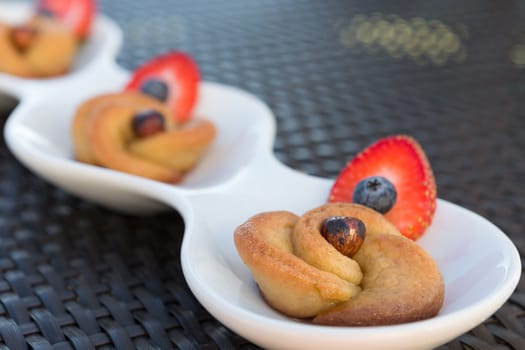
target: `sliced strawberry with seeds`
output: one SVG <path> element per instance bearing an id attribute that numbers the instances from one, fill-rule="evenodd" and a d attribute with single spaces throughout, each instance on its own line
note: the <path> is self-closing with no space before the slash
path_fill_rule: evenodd
<path id="1" fill-rule="evenodd" d="M 154 97 L 167 104 L 177 122 L 183 122 L 187 120 L 191 117 L 191 112 L 197 100 L 200 75 L 197 65 L 189 55 L 178 51 L 174 51 L 169 53 L 158 56 L 145 63 L 136 69 L 124 90 L 141 91 Z"/>
<path id="2" fill-rule="evenodd" d="M 74 32 L 78 39 L 82 40 L 88 37 L 91 29 L 92 23 L 96 13 L 96 0 L 38 0 L 36 6 L 38 14 L 52 16 L 60 21 Z"/>
<path id="3" fill-rule="evenodd" d="M 370 176 L 383 176 L 394 185 L 397 192 L 397 199 L 392 209 L 385 214 L 386 218 L 396 225 L 402 234 L 414 240 L 420 237 L 431 223 L 436 207 L 437 194 L 435 181 L 431 167 L 423 150 L 416 140 L 411 137 L 403 135 L 397 135 L 380 139 L 362 151 L 346 165 L 334 182 L 329 197 L 329 202 L 352 202 L 354 189 L 358 182 Z"/>

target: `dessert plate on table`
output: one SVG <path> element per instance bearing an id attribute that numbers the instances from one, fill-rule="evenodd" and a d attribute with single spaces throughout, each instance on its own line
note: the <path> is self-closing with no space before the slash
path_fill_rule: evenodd
<path id="1" fill-rule="evenodd" d="M 66 89 L 71 80 L 84 79 L 85 75 L 93 73 L 93 68 L 97 69 L 101 66 L 105 66 L 109 65 L 114 66 L 115 58 L 120 49 L 122 41 L 122 32 L 115 22 L 102 14 L 98 14 L 94 20 L 90 36 L 81 46 L 78 52 L 71 70 L 68 74 L 56 77 L 40 79 L 33 79 L 21 78 L 6 74 L 0 72 L 0 95 L 9 93 L 19 99 L 29 99 L 34 96 L 44 92 L 49 88 Z M 0 0 L 0 21 L 10 23 L 18 23 L 23 21 L 32 15 L 32 8 L 31 3 L 26 3 L 14 2 L 10 0 Z"/>
<path id="2" fill-rule="evenodd" d="M 76 106 L 85 99 L 98 93 L 120 90 L 130 75 L 113 62 L 116 46 L 100 44 L 107 51 L 80 65 L 79 70 L 56 82 L 28 82 L 0 75 L 0 90 L 20 97 L 20 103 L 7 121 L 4 132 L 8 147 L 20 161 L 39 176 L 73 194 L 120 212 L 139 214 L 149 214 L 164 210 L 178 210 L 185 220 L 185 230 L 181 258 L 184 275 L 192 291 L 204 307 L 227 327 L 254 343 L 268 349 L 431 349 L 449 341 L 481 323 L 503 305 L 517 285 L 521 272 L 521 262 L 516 248 L 503 232 L 487 220 L 468 210 L 440 199 L 433 223 L 418 243 L 431 254 L 439 266 L 445 281 L 445 303 L 440 313 L 432 319 L 399 325 L 363 328 L 318 326 L 305 321 L 286 317 L 270 308 L 263 300 L 248 269 L 238 256 L 233 241 L 233 230 L 257 212 L 273 210 L 287 210 L 300 214 L 325 202 L 333 180 L 310 176 L 291 169 L 280 163 L 272 152 L 276 126 L 274 116 L 268 107 L 253 95 L 233 87 L 209 82 L 201 82 L 199 100 L 194 114 L 206 116 L 217 125 L 217 138 L 201 163 L 180 185 L 170 185 L 99 167 L 80 163 L 74 160 L 69 130 Z"/>

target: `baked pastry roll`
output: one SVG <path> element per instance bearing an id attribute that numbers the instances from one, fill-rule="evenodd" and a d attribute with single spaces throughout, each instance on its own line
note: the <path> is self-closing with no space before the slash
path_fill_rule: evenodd
<path id="1" fill-rule="evenodd" d="M 71 129 L 74 146 L 74 155 L 77 160 L 168 183 L 177 183 L 197 164 L 214 140 L 216 129 L 213 123 L 203 118 L 196 118 L 189 122 L 179 125 L 175 124 L 171 114 L 166 105 L 151 97 L 138 92 L 124 92 L 100 95 L 92 98 L 80 105 L 76 112 Z M 144 113 L 160 125 L 153 134 L 140 135 L 141 126 L 137 126 L 137 118 Z"/>
<path id="2" fill-rule="evenodd" d="M 51 77 L 67 73 L 71 67 L 77 51 L 77 40 L 73 33 L 66 27 L 58 21 L 40 16 L 36 16 L 27 22 L 21 25 L 12 26 L 4 23 L 0 23 L 0 72 L 27 78 L 40 78 Z"/>
<path id="3" fill-rule="evenodd" d="M 381 214 L 361 205 L 349 203 L 331 203 L 311 210 L 300 217 L 292 213 L 284 211 L 265 212 L 254 216 L 238 227 L 234 233 L 235 244 L 241 258 L 250 269 L 262 295 L 269 305 L 288 316 L 300 318 L 312 318 L 313 322 L 318 324 L 346 326 L 384 325 L 414 321 L 431 317 L 438 313 L 443 303 L 444 295 L 444 286 L 441 274 L 433 258 L 414 242 L 400 234 L 396 227 Z M 360 249 L 351 257 L 341 254 L 322 234 L 323 224 L 328 218 L 356 218 L 362 221 L 367 230 Z"/>

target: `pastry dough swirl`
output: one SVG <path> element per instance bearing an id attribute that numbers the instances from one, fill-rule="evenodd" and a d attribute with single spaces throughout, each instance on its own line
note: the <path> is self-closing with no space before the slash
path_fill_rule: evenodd
<path id="1" fill-rule="evenodd" d="M 312 318 L 314 323 L 329 325 L 350 326 L 383 325 L 414 321 L 431 317 L 438 313 L 443 303 L 444 285 L 439 269 L 431 257 L 416 243 L 402 236 L 396 228 L 383 215 L 363 206 L 349 203 L 331 203 L 311 210 L 300 217 L 285 211 L 266 212 L 256 215 L 237 228 L 234 233 L 234 241 L 241 258 L 251 270 L 254 278 L 265 300 L 275 309 L 291 317 Z M 360 219 L 366 226 L 366 237 L 360 249 L 352 258 L 342 255 L 321 236 L 320 230 L 323 221 L 332 216 L 348 216 Z"/>
<path id="2" fill-rule="evenodd" d="M 207 150 L 215 137 L 216 131 L 214 124 L 206 119 L 196 119 L 182 125 L 176 125 L 173 121 L 171 114 L 165 105 L 151 97 L 137 92 L 126 92 L 101 95 L 91 98 L 79 106 L 75 115 L 71 129 L 74 145 L 74 153 L 77 160 L 164 182 L 173 183 L 179 182 L 187 172 L 195 166 Z M 136 136 L 132 126 L 133 117 L 145 110 L 154 110 L 160 113 L 164 120 L 165 130 L 154 135 L 142 138 Z"/>
<path id="3" fill-rule="evenodd" d="M 64 74 L 70 70 L 78 48 L 77 40 L 72 32 L 59 22 L 52 19 L 37 16 L 22 25 L 16 26 L 0 23 L 0 72 L 27 78 L 43 78 L 56 76 Z M 20 36 L 24 37 L 21 43 Z"/>

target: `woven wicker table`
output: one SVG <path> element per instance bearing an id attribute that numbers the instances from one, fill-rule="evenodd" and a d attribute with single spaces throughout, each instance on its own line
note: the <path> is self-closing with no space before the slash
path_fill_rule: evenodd
<path id="1" fill-rule="evenodd" d="M 301 1 L 281 0 L 212 2 L 206 1 L 144 1 L 100 0 L 100 11 L 117 21 L 126 35 L 118 63 L 130 70 L 154 55 L 175 48 L 189 52 L 198 61 L 204 79 L 234 85 L 250 91 L 269 104 L 277 118 L 278 132 L 274 150 L 281 161 L 292 167 L 316 175 L 334 177 L 350 157 L 377 138 L 390 134 L 407 133 L 421 141 L 436 174 L 439 197 L 462 205 L 494 222 L 512 239 L 524 257 L 525 163 L 525 4 L 517 2 L 467 1 L 398 2 L 380 1 Z M 258 348 L 222 326 L 199 305 L 187 287 L 181 273 L 179 252 L 184 223 L 176 212 L 150 217 L 123 216 L 73 197 L 41 180 L 21 166 L 1 143 L 0 152 L 0 349 L 253 349 Z M 484 323 L 440 349 L 525 349 L 525 284 L 522 280 L 508 302 Z M 8 113 L 2 110 L 2 123 Z"/>

